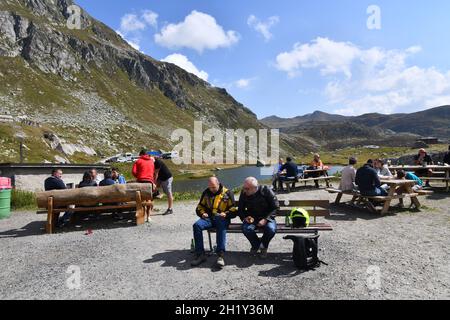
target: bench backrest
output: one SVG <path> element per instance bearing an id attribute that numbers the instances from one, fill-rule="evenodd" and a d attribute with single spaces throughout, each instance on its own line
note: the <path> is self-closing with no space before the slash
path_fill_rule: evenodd
<path id="1" fill-rule="evenodd" d="M 291 213 L 292 209 L 297 208 L 302 208 L 307 210 L 310 216 L 314 218 L 314 222 L 316 221 L 316 217 L 326 217 L 330 216 L 330 204 L 328 200 L 280 200 L 280 209 L 277 213 L 277 216 L 284 217 Z"/>

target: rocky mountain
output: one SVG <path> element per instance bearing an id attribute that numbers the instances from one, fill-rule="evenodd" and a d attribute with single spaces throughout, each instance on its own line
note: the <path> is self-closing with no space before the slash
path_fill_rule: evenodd
<path id="1" fill-rule="evenodd" d="M 253 113 L 238 102 L 223 89 L 214 87 L 197 77 L 172 64 L 158 61 L 135 50 L 111 29 L 81 9 L 80 29 L 70 27 L 69 22 L 73 0 L 0 0 L 0 114 L 8 114 L 14 122 L 0 120 L 0 161 L 18 161 L 18 134 L 24 138 L 27 161 L 53 161 L 61 158 L 73 161 L 85 161 L 126 151 L 137 150 L 143 147 L 169 150 L 173 145 L 169 138 L 174 129 L 183 128 L 192 131 L 194 120 L 202 120 L 206 127 L 223 129 L 230 128 L 264 128 Z"/>
<path id="2" fill-rule="evenodd" d="M 443 140 L 448 140 L 450 136 L 450 106 L 443 106 L 423 111 L 409 114 L 398 114 L 386 115 L 374 113 L 353 117 L 329 114 L 318 111 L 308 115 L 287 119 L 280 118 L 273 116 L 260 120 L 266 125 L 273 128 L 280 128 L 283 133 L 290 135 L 295 135 L 307 140 L 315 145 L 333 149 L 348 145 L 357 145 L 362 143 L 371 144 L 380 144 L 390 146 L 404 146 L 413 144 L 419 136 L 434 136 Z"/>

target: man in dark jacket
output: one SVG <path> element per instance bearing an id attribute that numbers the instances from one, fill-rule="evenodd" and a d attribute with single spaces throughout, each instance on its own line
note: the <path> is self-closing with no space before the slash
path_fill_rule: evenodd
<path id="1" fill-rule="evenodd" d="M 293 159 L 289 157 L 286 159 L 287 161 L 285 164 L 281 166 L 280 171 L 283 172 L 285 171 L 287 173 L 284 175 L 280 175 L 279 180 L 279 188 L 282 192 L 283 190 L 283 182 L 287 181 L 291 181 L 295 182 L 297 178 L 299 172 L 298 169 L 298 165 L 292 160 Z"/>
<path id="2" fill-rule="evenodd" d="M 257 179 L 250 177 L 245 180 L 242 193 L 241 194 L 238 205 L 238 214 L 243 222 L 243 232 L 251 244 L 251 253 L 256 254 L 260 248 L 261 252 L 261 257 L 266 259 L 269 244 L 275 235 L 277 227 L 275 219 L 276 213 L 279 208 L 279 203 L 277 198 L 271 189 L 266 186 L 259 186 Z M 256 229 L 263 229 L 264 231 L 263 237 L 261 239 L 257 236 Z"/>
<path id="3" fill-rule="evenodd" d="M 358 169 L 356 174 L 355 181 L 358 186 L 360 191 L 363 196 L 387 196 L 387 192 L 381 186 L 381 182 L 378 175 L 376 170 L 373 167 L 373 163 L 369 160 L 362 168 Z"/>
<path id="4" fill-rule="evenodd" d="M 449 148 L 449 152 L 446 153 L 444 157 L 443 162 L 445 164 L 449 164 L 450 166 L 450 145 Z"/>
<path id="5" fill-rule="evenodd" d="M 66 185 L 63 181 L 62 179 L 62 175 L 63 173 L 61 169 L 53 169 L 50 177 L 45 180 L 44 185 L 45 191 L 60 190 L 62 190 L 67 189 Z"/>
<path id="6" fill-rule="evenodd" d="M 224 255 L 226 248 L 226 241 L 227 229 L 231 220 L 236 217 L 237 211 L 233 192 L 222 185 L 216 177 L 211 177 L 208 181 L 208 187 L 203 193 L 196 209 L 196 213 L 200 219 L 193 225 L 193 231 L 195 242 L 196 259 L 191 262 L 191 265 L 195 267 L 206 261 L 206 256 L 204 251 L 203 236 L 203 231 L 216 227 L 217 243 L 217 248 L 216 252 L 218 256 L 216 266 L 222 268 L 225 266 Z"/>
<path id="7" fill-rule="evenodd" d="M 112 171 L 110 170 L 106 170 L 104 173 L 104 178 L 99 184 L 100 187 L 104 186 L 108 186 L 115 185 L 116 183 L 112 178 Z"/>

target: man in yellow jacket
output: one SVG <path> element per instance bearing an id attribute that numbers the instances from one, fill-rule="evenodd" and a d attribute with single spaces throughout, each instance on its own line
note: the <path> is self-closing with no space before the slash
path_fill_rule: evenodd
<path id="1" fill-rule="evenodd" d="M 230 223 L 231 219 L 235 218 L 237 214 L 237 209 L 233 192 L 223 186 L 216 177 L 211 177 L 208 181 L 208 187 L 203 193 L 199 203 L 196 209 L 196 213 L 200 218 L 193 226 L 196 257 L 190 264 L 195 267 L 206 261 L 203 239 L 203 231 L 213 228 L 217 229 L 217 251 L 218 258 L 216 263 L 217 267 L 222 268 L 225 266 L 224 256 L 226 244 L 227 229 Z"/>

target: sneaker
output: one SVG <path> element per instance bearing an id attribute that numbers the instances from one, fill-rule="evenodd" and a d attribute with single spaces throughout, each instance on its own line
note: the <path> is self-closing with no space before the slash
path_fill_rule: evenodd
<path id="1" fill-rule="evenodd" d="M 262 259 L 266 259 L 267 258 L 267 254 L 268 250 L 267 248 L 261 248 L 260 252 L 260 256 Z"/>
<path id="2" fill-rule="evenodd" d="M 196 259 L 195 259 L 191 262 L 191 266 L 196 267 L 200 265 L 205 262 L 206 262 L 207 259 L 205 254 L 203 252 L 202 254 L 198 254 L 196 255 Z"/>
<path id="3" fill-rule="evenodd" d="M 173 209 L 167 209 L 165 213 L 163 214 L 164 216 L 173 214 Z"/>
<path id="4" fill-rule="evenodd" d="M 223 253 L 222 253 L 218 255 L 218 260 L 217 258 L 216 266 L 221 269 L 221 268 L 225 267 L 225 264 L 224 257 Z"/>

